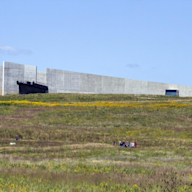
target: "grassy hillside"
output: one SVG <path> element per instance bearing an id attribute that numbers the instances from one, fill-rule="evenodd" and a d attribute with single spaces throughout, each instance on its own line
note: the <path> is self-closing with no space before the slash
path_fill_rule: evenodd
<path id="1" fill-rule="evenodd" d="M 33 94 L 29 95 L 11 95 L 0 97 L 0 191 L 99 191 L 192 191 L 192 168 L 192 98 L 186 98 L 159 96 L 107 95 L 64 94 Z M 113 140 L 117 143 L 122 140 L 130 142 L 138 142 L 137 148 L 125 148 L 121 149 L 118 145 L 112 146 Z M 19 141 L 15 141 L 15 135 L 19 135 Z M 16 145 L 10 145 L 10 142 L 16 142 Z"/>

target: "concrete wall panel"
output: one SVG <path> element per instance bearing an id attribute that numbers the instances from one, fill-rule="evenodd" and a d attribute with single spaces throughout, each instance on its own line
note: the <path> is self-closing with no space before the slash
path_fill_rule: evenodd
<path id="1" fill-rule="evenodd" d="M 117 94 L 124 94 L 125 90 L 125 79 L 121 78 L 116 78 L 104 76 L 102 78 L 102 93 L 103 93 L 110 94 L 108 93 L 114 94 L 112 93 Z"/>
<path id="2" fill-rule="evenodd" d="M 114 93 L 123 94 L 125 93 L 125 79 L 121 78 L 116 78 L 114 79 L 114 83 L 113 87 L 114 85 L 113 93 L 116 94 Z"/>
<path id="3" fill-rule="evenodd" d="M 102 81 L 102 76 L 96 75 L 91 75 L 92 78 L 91 78 L 94 83 L 94 93 L 102 93 L 102 83 L 103 79 Z M 92 86 L 91 82 L 90 85 L 91 86 Z"/>
<path id="4" fill-rule="evenodd" d="M 125 94 L 146 94 L 147 92 L 147 83 L 149 82 L 145 81 L 133 80 L 129 79 L 125 79 Z"/>
<path id="5" fill-rule="evenodd" d="M 18 93 L 18 84 L 17 86 L 16 81 L 24 81 L 24 65 L 7 62 L 4 62 L 3 67 L 3 77 L 4 81 L 3 85 L 2 94 L 5 95 L 9 93 Z"/>
<path id="6" fill-rule="evenodd" d="M 11 93 L 17 93 L 19 92 L 17 83 L 15 82 L 18 81 L 24 81 L 28 80 L 32 81 L 36 81 L 36 67 L 34 66 L 30 66 L 19 64 L 8 62 L 4 62 L 3 65 L 3 73 L 2 90 L 2 94 L 5 95 Z"/>
<path id="7" fill-rule="evenodd" d="M 56 73 L 56 89 L 58 90 L 62 90 L 64 87 L 64 71 L 60 70 L 57 70 Z"/>
<path id="8" fill-rule="evenodd" d="M 147 93 L 149 93 L 151 95 L 165 95 L 165 85 L 162 83 L 148 82 L 147 83 Z M 168 85 L 167 87 L 169 87 Z"/>
<path id="9" fill-rule="evenodd" d="M 3 66 L 0 66 L 0 95 L 2 95 L 2 81 L 3 77 L 2 79 L 3 73 Z"/>
<path id="10" fill-rule="evenodd" d="M 49 91 L 49 93 L 57 93 L 56 82 L 56 78 L 57 72 L 56 74 L 57 70 L 51 69 L 46 69 L 46 83 L 48 87 Z"/>
<path id="11" fill-rule="evenodd" d="M 75 72 L 66 71 L 53 69 L 47 69 L 46 72 L 47 84 L 50 93 L 61 93 L 70 92 L 78 92 L 80 91 L 79 87 L 80 83 L 80 74 Z"/>
<path id="12" fill-rule="evenodd" d="M 104 76 L 102 78 L 102 93 L 105 94 L 113 93 L 114 83 L 114 79 L 112 77 Z"/>
<path id="13" fill-rule="evenodd" d="M 102 91 L 102 79 L 101 77 L 96 75 L 88 74 L 81 73 L 80 76 L 80 91 L 83 93 L 99 93 L 97 92 L 101 93 Z"/>
<path id="14" fill-rule="evenodd" d="M 81 73 L 80 76 L 79 89 L 81 92 L 85 92 L 89 93 L 90 92 L 94 92 L 94 86 L 95 82 L 91 80 L 90 75 L 88 74 Z M 88 85 L 92 84 L 91 83 L 94 85 L 92 87 Z M 90 80 L 91 82 L 89 82 Z"/>
<path id="15" fill-rule="evenodd" d="M 188 86 L 186 86 L 178 85 L 179 95 L 179 96 L 184 97 L 192 97 L 192 87 Z"/>
<path id="16" fill-rule="evenodd" d="M 38 71 L 37 72 L 37 83 L 44 85 L 46 85 L 46 72 Z"/>
<path id="17" fill-rule="evenodd" d="M 36 82 L 37 80 L 37 67 L 36 66 L 24 65 L 24 81 L 27 81 L 34 82 L 32 81 Z"/>
<path id="18" fill-rule="evenodd" d="M 67 71 L 64 71 L 64 86 L 63 90 L 66 92 L 80 92 L 80 73 Z"/>

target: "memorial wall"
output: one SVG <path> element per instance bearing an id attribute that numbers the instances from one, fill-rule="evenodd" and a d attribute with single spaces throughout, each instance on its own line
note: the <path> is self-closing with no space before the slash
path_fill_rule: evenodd
<path id="1" fill-rule="evenodd" d="M 3 70 L 3 66 L 0 66 L 0 95 L 2 95 L 2 76 Z"/>
<path id="2" fill-rule="evenodd" d="M 89 74 L 67 71 L 63 70 L 51 69 L 47 68 L 46 72 L 38 71 L 36 66 L 25 65 L 8 62 L 3 62 L 3 66 L 0 66 L 0 92 L 3 95 L 14 93 L 18 93 L 18 86 L 16 82 L 19 81 L 26 82 L 24 81 L 36 82 L 43 85 L 47 85 L 50 93 L 77 93 L 100 94 L 136 94 L 159 95 L 165 95 L 166 90 L 173 90 L 178 92 L 179 96 L 184 97 L 192 97 L 192 86 L 187 86 L 172 84 L 160 83 L 144 81 L 104 76 Z"/>
<path id="3" fill-rule="evenodd" d="M 11 93 L 18 93 L 19 91 L 18 86 L 16 82 L 19 81 L 23 81 L 21 82 L 28 81 L 32 81 L 36 82 L 37 80 L 37 67 L 35 66 L 26 65 L 13 63 L 9 62 L 3 62 L 2 83 L 2 95 L 5 95 Z"/>

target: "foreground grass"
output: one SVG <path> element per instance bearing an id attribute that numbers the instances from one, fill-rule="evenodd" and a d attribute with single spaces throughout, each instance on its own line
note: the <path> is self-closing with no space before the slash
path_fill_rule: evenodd
<path id="1" fill-rule="evenodd" d="M 192 111 L 191 98 L 183 98 L 159 96 L 104 95 L 58 94 L 37 94 L 24 96 L 18 95 L 11 95 L 0 97 L 0 191 L 192 191 L 192 171 L 191 167 L 192 163 Z M 113 140 L 117 143 L 121 140 L 132 142 L 137 141 L 139 147 L 135 148 L 126 148 L 120 149 L 120 146 L 112 146 Z M 15 135 L 19 135 L 19 141 L 12 147 L 9 143 L 14 141 Z M 25 101 L 39 102 L 32 104 Z"/>

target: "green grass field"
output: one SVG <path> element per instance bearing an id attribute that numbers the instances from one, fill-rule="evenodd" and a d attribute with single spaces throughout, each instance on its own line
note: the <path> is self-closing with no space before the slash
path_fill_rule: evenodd
<path id="1" fill-rule="evenodd" d="M 9 95 L 0 97 L 0 191 L 24 191 L 28 192 L 33 191 L 49 192 L 62 191 L 108 191 L 136 192 L 143 191 L 184 191 L 192 191 L 192 98 L 185 98 L 161 96 L 107 95 L 65 94 L 32 94 L 30 95 Z M 130 142 L 137 142 L 137 148 L 125 148 L 121 149 L 118 145 L 112 146 L 113 140 L 117 143 L 122 140 Z M 19 135 L 19 141 L 15 141 L 15 135 Z M 56 103 L 59 105 L 44 105 L 43 103 L 50 104 Z M 36 102 L 31 104 L 26 103 L 25 101 Z M 9 145 L 14 141 L 17 145 Z"/>

